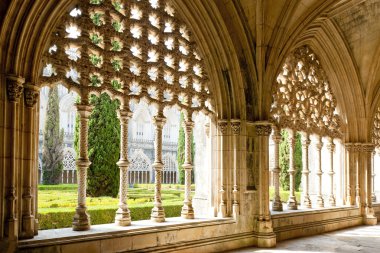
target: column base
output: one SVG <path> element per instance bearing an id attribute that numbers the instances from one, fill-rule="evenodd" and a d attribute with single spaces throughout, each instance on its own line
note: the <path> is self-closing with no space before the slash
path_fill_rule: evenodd
<path id="1" fill-rule="evenodd" d="M 224 218 L 228 217 L 227 216 L 227 208 L 225 204 L 223 203 L 222 202 L 219 206 L 219 212 L 218 216 Z"/>
<path id="2" fill-rule="evenodd" d="M 363 218 L 363 223 L 367 225 L 377 225 L 377 217 L 375 215 L 374 211 L 372 207 L 367 207 L 365 210 L 365 214 Z"/>
<path id="3" fill-rule="evenodd" d="M 276 236 L 274 232 L 273 231 L 272 221 L 269 219 L 258 219 L 256 227 L 257 229 L 257 246 L 263 248 L 268 248 L 275 247 L 276 245 Z"/>
<path id="4" fill-rule="evenodd" d="M 312 208 L 312 206 L 311 201 L 309 196 L 305 196 L 303 202 L 303 207 L 308 208 Z"/>
<path id="5" fill-rule="evenodd" d="M 162 207 L 155 207 L 157 206 L 153 207 L 151 214 L 151 220 L 155 222 L 165 222 L 165 217 L 164 208 Z"/>
<path id="6" fill-rule="evenodd" d="M 189 219 L 194 219 L 194 210 L 191 203 L 187 203 L 182 207 L 181 216 L 182 218 Z"/>
<path id="7" fill-rule="evenodd" d="M 238 217 L 236 216 L 238 216 L 240 212 L 240 208 L 239 204 L 233 204 L 233 217 L 236 218 Z"/>
<path id="8" fill-rule="evenodd" d="M 346 201 L 346 205 L 349 206 L 355 206 L 355 204 L 353 198 L 350 196 L 348 196 Z"/>
<path id="9" fill-rule="evenodd" d="M 5 232 L 6 230 L 6 235 L 9 239 L 10 240 L 17 240 L 18 236 L 18 220 L 16 218 L 12 218 L 7 220 L 6 227 Z"/>
<path id="10" fill-rule="evenodd" d="M 283 206 L 281 200 L 274 200 L 272 203 L 272 210 L 275 211 L 283 211 Z"/>
<path id="11" fill-rule="evenodd" d="M 38 219 L 35 218 L 34 221 L 34 234 L 35 236 L 38 235 L 39 226 L 39 222 Z"/>
<path id="12" fill-rule="evenodd" d="M 127 226 L 131 225 L 131 221 L 130 212 L 128 209 L 124 210 L 120 208 L 116 211 L 115 222 L 115 224 L 119 226 Z"/>
<path id="13" fill-rule="evenodd" d="M 76 213 L 75 213 L 72 225 L 74 231 L 82 231 L 89 230 L 90 228 L 90 215 L 86 212 L 87 208 L 85 207 L 77 207 L 76 209 Z"/>
<path id="14" fill-rule="evenodd" d="M 287 203 L 288 209 L 289 210 L 296 210 L 298 209 L 297 202 L 295 197 L 290 197 Z"/>
<path id="15" fill-rule="evenodd" d="M 23 230 L 21 233 L 20 238 L 25 239 L 30 239 L 34 237 L 34 216 L 32 215 L 26 215 L 28 216 L 23 216 L 22 220 L 22 224 Z"/>
<path id="16" fill-rule="evenodd" d="M 336 205 L 336 201 L 334 196 L 330 196 L 329 200 L 329 204 L 331 207 L 335 207 Z"/>
<path id="17" fill-rule="evenodd" d="M 319 196 L 317 196 L 317 207 L 322 208 L 324 207 L 324 201 L 323 197 Z"/>

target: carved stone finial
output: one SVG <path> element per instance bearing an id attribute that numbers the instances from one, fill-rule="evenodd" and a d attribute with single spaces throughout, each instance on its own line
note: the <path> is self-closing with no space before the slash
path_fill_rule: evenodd
<path id="1" fill-rule="evenodd" d="M 7 90 L 8 98 L 10 102 L 19 102 L 19 98 L 21 97 L 23 89 L 23 85 L 25 81 L 25 79 L 24 78 L 12 75 L 9 75 L 6 77 L 7 81 Z"/>
<path id="2" fill-rule="evenodd" d="M 37 86 L 33 85 L 32 85 L 28 83 L 24 87 L 24 91 L 25 103 L 27 107 L 31 107 L 32 108 L 37 103 L 39 95 L 39 89 Z"/>

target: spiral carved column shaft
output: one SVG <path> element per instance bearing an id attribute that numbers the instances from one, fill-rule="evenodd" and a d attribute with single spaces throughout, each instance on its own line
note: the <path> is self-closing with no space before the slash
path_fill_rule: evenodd
<path id="1" fill-rule="evenodd" d="M 329 138 L 329 143 L 327 147 L 329 151 L 329 155 L 330 169 L 329 173 L 328 173 L 330 177 L 330 191 L 329 202 L 330 206 L 336 206 L 336 203 L 334 191 L 334 173 L 335 175 L 334 168 L 334 157 L 335 145 L 333 141 L 333 138 Z"/>
<path id="2" fill-rule="evenodd" d="M 127 201 L 128 179 L 128 168 L 129 164 L 128 155 L 128 121 L 131 116 L 130 110 L 120 110 L 118 113 L 118 117 L 120 121 L 121 130 L 120 151 L 120 159 L 117 163 L 120 169 L 120 175 L 119 198 L 119 207 L 116 212 L 115 223 L 121 226 L 127 226 L 131 224 L 130 212 L 128 208 Z"/>
<path id="3" fill-rule="evenodd" d="M 322 153 L 321 153 L 323 145 L 322 138 L 321 136 L 317 136 L 315 147 L 317 152 L 316 153 L 316 163 L 317 173 L 316 171 L 317 177 L 317 189 L 318 187 L 317 194 L 317 206 L 321 208 L 324 207 L 324 200 L 322 194 L 322 177 L 323 173 L 322 168 L 322 162 L 321 157 L 322 159 Z"/>
<path id="4" fill-rule="evenodd" d="M 192 204 L 191 193 L 191 172 L 193 168 L 192 159 L 191 154 L 192 156 L 192 132 L 194 125 L 195 124 L 191 121 L 188 120 L 182 124 L 185 131 L 185 161 L 183 165 L 183 167 L 185 171 L 185 195 L 184 204 L 182 208 L 181 215 L 183 218 L 190 219 L 194 219 L 194 212 Z"/>
<path id="5" fill-rule="evenodd" d="M 272 210 L 275 211 L 283 211 L 282 200 L 281 202 L 280 192 L 279 187 L 280 189 L 279 176 L 280 171 L 279 162 L 279 147 L 281 139 L 281 137 L 280 130 L 276 127 L 273 128 L 273 133 L 272 137 L 274 144 L 274 160 L 273 177 L 275 194 L 274 199 L 272 203 Z"/>
<path id="6" fill-rule="evenodd" d="M 295 147 L 295 134 L 293 130 L 289 130 L 289 157 L 289 171 L 288 169 L 290 182 L 289 185 L 290 189 L 288 203 L 287 201 L 288 209 L 291 210 L 297 210 L 297 201 L 295 195 L 295 165 L 294 161 Z"/>
<path id="7" fill-rule="evenodd" d="M 164 165 L 162 161 L 162 130 L 166 120 L 162 115 L 154 117 L 154 123 L 156 132 L 155 133 L 155 160 L 152 166 L 155 172 L 155 187 L 154 206 L 151 213 L 151 220 L 157 222 L 165 222 L 165 216 L 164 209 L 162 206 L 161 193 L 161 189 L 162 173 Z"/>
<path id="8" fill-rule="evenodd" d="M 309 167 L 309 150 L 310 142 L 309 134 L 305 132 L 302 136 L 302 150 L 303 168 L 302 172 L 303 176 L 303 203 L 302 203 L 306 208 L 310 208 L 312 207 L 310 198 L 309 193 L 309 176 L 310 172 Z"/>
<path id="9" fill-rule="evenodd" d="M 77 160 L 78 180 L 78 205 L 74 216 L 73 225 L 73 230 L 77 231 L 90 230 L 90 217 L 86 210 L 87 210 L 86 203 L 86 189 L 87 171 L 91 163 L 88 158 L 88 124 L 89 118 L 91 111 L 91 107 L 88 105 L 77 105 L 78 113 L 80 117 L 80 131 L 79 154 L 79 159 Z"/>

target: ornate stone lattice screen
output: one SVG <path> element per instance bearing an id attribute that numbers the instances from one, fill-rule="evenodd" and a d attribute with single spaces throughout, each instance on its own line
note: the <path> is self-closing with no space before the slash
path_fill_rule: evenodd
<path id="1" fill-rule="evenodd" d="M 210 92 L 207 83 L 208 79 L 204 69 L 201 57 L 186 25 L 175 16 L 175 10 L 166 1 L 158 0 L 134 0 L 124 1 L 91 0 L 78 2 L 77 6 L 64 16 L 51 37 L 51 43 L 45 55 L 41 81 L 48 83 L 62 82 L 65 86 L 76 91 L 81 95 L 82 103 L 87 101 L 88 95 L 106 92 L 113 98 L 119 98 L 125 105 L 127 101 L 145 98 L 148 102 L 161 106 L 176 106 L 190 114 L 195 111 L 211 112 Z"/>
<path id="2" fill-rule="evenodd" d="M 377 111 L 374 118 L 373 133 L 373 142 L 377 148 L 380 148 L 380 106 L 377 110 Z"/>
<path id="3" fill-rule="evenodd" d="M 279 74 L 273 89 L 273 102 L 271 110 L 272 119 L 279 128 L 288 128 L 296 131 L 300 131 L 317 134 L 321 136 L 328 136 L 333 138 L 337 138 L 341 137 L 341 122 L 336 109 L 337 104 L 336 99 L 332 92 L 326 75 L 318 59 L 313 51 L 307 46 L 303 46 L 294 50 L 286 59 L 282 69 Z"/>

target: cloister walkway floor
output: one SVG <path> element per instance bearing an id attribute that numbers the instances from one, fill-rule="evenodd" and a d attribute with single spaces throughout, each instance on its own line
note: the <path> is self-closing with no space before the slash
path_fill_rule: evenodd
<path id="1" fill-rule="evenodd" d="M 337 252 L 348 253 L 355 252 L 376 253 L 380 252 L 380 224 L 375 226 L 362 226 L 345 229 L 319 235 L 288 240 L 277 243 L 277 247 L 272 249 L 245 248 L 239 250 L 231 251 L 229 252 L 244 253 L 249 253 L 253 252 L 260 253 L 287 253 L 285 252 L 299 253 L 303 252 L 308 253 L 313 253 L 322 252 L 326 253 L 331 252 Z"/>

